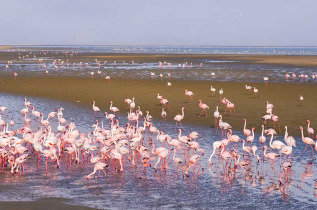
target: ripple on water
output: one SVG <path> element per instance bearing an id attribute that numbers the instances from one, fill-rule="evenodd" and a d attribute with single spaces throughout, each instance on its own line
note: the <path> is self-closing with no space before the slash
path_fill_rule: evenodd
<path id="1" fill-rule="evenodd" d="M 99 178 L 97 182 L 93 179 L 88 183 L 84 177 L 92 171 L 93 165 L 87 164 L 73 165 L 71 169 L 65 165 L 65 156 L 61 160 L 62 164 L 60 169 L 52 168 L 49 160 L 48 174 L 46 175 L 43 159 L 38 169 L 33 158 L 27 162 L 27 174 L 18 176 L 11 176 L 8 170 L 5 174 L 0 174 L 1 200 L 31 200 L 46 197 L 60 197 L 72 199 L 73 203 L 81 205 L 99 208 L 135 208 L 146 209 L 155 207 L 160 208 L 198 208 L 208 209 L 212 207 L 217 208 L 255 208 L 259 209 L 280 208 L 313 208 L 316 202 L 316 191 L 315 187 L 316 174 L 314 165 L 307 163 L 311 153 L 305 153 L 300 160 L 294 159 L 293 167 L 288 173 L 289 180 L 286 185 L 280 186 L 278 181 L 280 173 L 277 160 L 276 172 L 275 176 L 268 163 L 256 165 L 253 161 L 251 169 L 248 173 L 252 176 L 244 176 L 241 170 L 229 179 L 223 176 L 223 171 L 219 163 L 208 170 L 208 160 L 212 147 L 212 142 L 220 139 L 221 134 L 201 127 L 187 127 L 187 135 L 192 129 L 198 132 L 205 138 L 199 141 L 200 147 L 205 149 L 206 154 L 200 161 L 205 171 L 196 178 L 183 178 L 182 172 L 181 174 L 169 159 L 167 173 L 160 170 L 155 174 L 152 168 L 148 170 L 148 175 L 144 176 L 141 172 L 141 167 L 135 168 L 127 160 L 126 170 L 121 174 L 114 174 L 107 169 L 107 177 Z M 59 107 L 65 108 L 64 117 L 68 119 L 72 118 L 81 132 L 89 132 L 91 121 L 92 109 L 76 106 L 69 103 L 37 98 L 29 98 L 33 105 L 46 114 Z M 6 115 L 12 115 L 18 127 L 22 117 L 18 111 L 23 107 L 24 97 L 4 94 L 0 94 L 0 105 L 10 107 Z M 301 140 L 297 139 L 299 143 L 293 151 L 296 158 L 304 148 Z M 177 137 L 172 124 L 168 124 L 165 132 Z M 160 122 L 154 122 L 157 127 L 161 127 Z M 235 132 L 241 136 L 241 132 Z"/>

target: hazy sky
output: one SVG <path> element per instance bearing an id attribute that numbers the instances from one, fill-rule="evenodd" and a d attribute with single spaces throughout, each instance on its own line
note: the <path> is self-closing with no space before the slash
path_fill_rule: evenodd
<path id="1" fill-rule="evenodd" d="M 266 45 L 317 46 L 317 0 L 0 0 L 0 44 L 134 44 L 187 45 Z"/>

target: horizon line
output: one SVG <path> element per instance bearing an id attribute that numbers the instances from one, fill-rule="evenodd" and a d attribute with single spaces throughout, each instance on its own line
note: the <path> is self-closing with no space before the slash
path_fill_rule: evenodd
<path id="1" fill-rule="evenodd" d="M 203 45 L 183 45 L 179 44 L 173 45 L 169 44 L 163 45 L 165 44 L 0 44 L 0 46 L 159 46 L 165 46 L 169 47 L 173 46 L 177 46 L 198 47 L 317 47 L 317 45 Z"/>

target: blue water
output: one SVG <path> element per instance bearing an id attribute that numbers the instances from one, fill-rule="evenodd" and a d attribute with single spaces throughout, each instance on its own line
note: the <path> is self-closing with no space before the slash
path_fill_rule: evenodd
<path id="1" fill-rule="evenodd" d="M 196 57 L 188 58 L 174 58 L 162 57 L 161 61 L 145 60 L 136 60 L 133 64 L 130 57 L 130 61 L 124 61 L 124 57 L 120 58 L 102 58 L 98 57 L 99 53 L 145 53 L 158 54 L 162 53 L 166 54 L 170 53 L 187 54 L 260 54 L 291 55 L 317 55 L 317 47 L 200 47 L 144 46 L 13 46 L 13 48 L 0 50 L 6 53 L 5 56 L 0 56 L 0 76 L 12 76 L 13 72 L 17 72 L 20 76 L 42 76 L 46 75 L 45 71 L 49 71 L 48 75 L 61 77 L 66 76 L 90 77 L 90 73 L 94 72 L 96 77 L 99 70 L 102 77 L 109 76 L 113 78 L 151 79 L 151 72 L 155 73 L 158 80 L 161 73 L 166 76 L 169 71 L 172 75 L 172 79 L 189 80 L 224 81 L 251 82 L 263 82 L 263 77 L 269 77 L 269 82 L 311 83 L 317 83 L 317 67 L 273 64 L 268 64 L 252 63 L 241 60 L 226 60 L 208 59 Z M 294 73 L 298 76 L 295 79 L 291 78 L 287 82 L 285 76 L 286 73 L 290 74 Z M 300 74 L 307 75 L 307 79 L 298 78 Z M 9 58 L 12 64 L 7 68 Z M 95 58 L 100 61 L 100 65 L 96 62 Z M 211 77 L 211 73 L 215 73 L 215 77 Z M 172 64 L 170 65 L 164 65 L 164 62 Z M 73 53 L 73 57 L 68 55 Z M 42 59 L 41 63 L 38 59 Z M 163 65 L 159 65 L 160 61 Z"/>
<path id="2" fill-rule="evenodd" d="M 135 53 L 176 54 L 231 54 L 272 55 L 317 55 L 317 47 L 262 47 L 222 46 L 145 46 L 131 45 L 133 46 L 125 45 L 82 45 L 78 46 L 74 45 L 16 45 L 12 46 L 15 51 L 22 51 L 26 49 L 28 50 L 35 51 L 41 50 L 44 51 L 66 51 L 64 50 L 79 52 L 85 52 L 108 53 Z M 9 50 L 3 49 L 1 51 L 12 51 L 12 49 Z"/>
<path id="3" fill-rule="evenodd" d="M 241 168 L 229 176 L 225 175 L 220 162 L 209 169 L 208 159 L 212 149 L 212 142 L 221 139 L 221 133 L 209 128 L 185 125 L 186 130 L 185 135 L 194 130 L 200 134 L 198 141 L 201 147 L 206 151 L 200 162 L 205 171 L 194 178 L 191 169 L 189 178 L 183 177 L 181 171 L 177 172 L 177 168 L 171 159 L 167 160 L 167 173 L 160 170 L 156 173 L 150 168 L 147 175 L 142 173 L 141 164 L 137 167 L 132 167 L 128 160 L 123 173 L 118 174 L 107 171 L 107 176 L 88 182 L 84 177 L 92 171 L 94 167 L 90 163 L 75 165 L 70 169 L 66 166 L 65 157 L 61 158 L 61 168 L 59 169 L 49 167 L 49 172 L 46 176 L 43 159 L 39 168 L 35 167 L 35 158 L 27 160 L 27 174 L 15 176 L 10 175 L 9 171 L 0 174 L 0 185 L 1 193 L 0 200 L 32 200 L 45 197 L 60 197 L 73 199 L 69 203 L 103 209 L 115 208 L 119 209 L 180 208 L 191 209 L 195 208 L 204 209 L 214 208 L 219 209 L 235 209 L 239 208 L 262 209 L 287 209 L 291 208 L 304 209 L 315 209 L 317 190 L 314 186 L 317 179 L 316 169 L 315 165 L 310 163 L 310 150 L 303 155 L 299 161 L 297 157 L 293 160 L 293 166 L 287 173 L 288 180 L 281 185 L 278 180 L 280 175 L 279 163 L 277 159 L 276 174 L 270 169 L 270 164 L 266 161 L 258 165 L 253 159 L 251 166 L 244 173 Z M 29 99 L 36 109 L 46 114 L 60 107 L 64 108 L 64 117 L 69 121 L 71 117 L 81 132 L 91 131 L 92 117 L 93 113 L 91 109 L 81 106 L 80 102 L 74 104 L 39 98 L 30 97 Z M 5 106 L 9 108 L 6 116 L 12 116 L 16 123 L 15 128 L 21 127 L 21 115 L 19 111 L 24 107 L 24 97 L 14 95 L 0 94 L 0 106 Z M 176 138 L 177 134 L 174 130 L 174 124 L 169 124 L 164 128 L 165 132 Z M 300 139 L 297 139 L 297 146 L 294 150 L 295 158 L 303 150 L 304 146 Z M 154 125 L 163 130 L 162 123 L 154 120 Z M 126 122 L 123 114 L 119 123 L 123 126 Z M 181 165 L 180 169 L 184 170 L 188 163 Z M 255 144 L 260 148 L 257 143 L 258 136 L 255 136 Z M 243 136 L 241 132 L 235 131 L 237 135 Z M 283 137 L 278 135 L 277 139 L 282 141 Z M 102 118 L 106 126 L 108 126 L 106 119 Z M 151 159 L 152 164 L 157 159 Z M 261 157 L 262 153 L 258 151 Z"/>

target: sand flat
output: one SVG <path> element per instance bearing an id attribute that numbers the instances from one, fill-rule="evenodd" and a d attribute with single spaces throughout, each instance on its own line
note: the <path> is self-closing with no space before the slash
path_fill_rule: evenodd
<path id="1" fill-rule="evenodd" d="M 219 111 L 223 114 L 224 120 L 233 125 L 235 130 L 242 130 L 243 125 L 242 121 L 245 117 L 248 122 L 248 127 L 254 126 L 259 128 L 263 122 L 261 118 L 265 114 L 266 100 L 274 104 L 274 113 L 280 117 L 281 130 L 285 124 L 289 127 L 289 133 L 298 136 L 298 125 L 306 126 L 305 122 L 309 119 L 312 123 L 311 126 L 316 128 L 317 116 L 315 110 L 317 102 L 316 94 L 317 90 L 317 84 L 311 84 L 275 83 L 270 83 L 268 87 L 261 83 L 247 83 L 250 85 L 259 89 L 259 98 L 246 91 L 244 87 L 245 83 L 237 82 L 184 81 L 172 81 L 173 85 L 172 90 L 168 89 L 165 82 L 146 80 L 138 80 L 112 79 L 112 84 L 108 86 L 105 79 L 96 79 L 72 77 L 31 77 L 27 78 L 19 78 L 17 82 L 10 78 L 0 78 L 0 86 L 1 92 L 30 96 L 34 96 L 71 102 L 75 104 L 90 107 L 92 100 L 96 100 L 96 104 L 103 111 L 109 111 L 109 102 L 112 100 L 115 106 L 121 110 L 121 115 L 128 112 L 124 99 L 135 97 L 137 106 L 138 104 L 144 112 L 147 110 L 157 119 L 161 119 L 160 115 L 162 107 L 156 97 L 157 92 L 162 95 L 170 101 L 171 111 L 167 111 L 167 120 L 172 121 L 175 115 L 181 113 L 181 107 L 186 107 L 184 124 L 202 125 L 212 129 L 214 125 L 213 113 L 216 106 L 219 106 Z M 224 92 L 224 96 L 234 103 L 236 108 L 236 116 L 230 116 L 229 112 L 225 113 L 224 105 L 219 102 L 219 95 L 212 96 L 210 90 L 210 85 L 213 85 L 218 90 L 223 87 Z M 198 105 L 199 98 L 210 107 L 208 114 L 208 118 L 197 116 L 201 111 Z M 194 99 L 192 103 L 188 103 L 188 99 L 184 94 L 185 89 L 192 90 L 195 94 Z M 299 95 L 302 94 L 305 98 L 303 105 L 299 104 Z"/>

